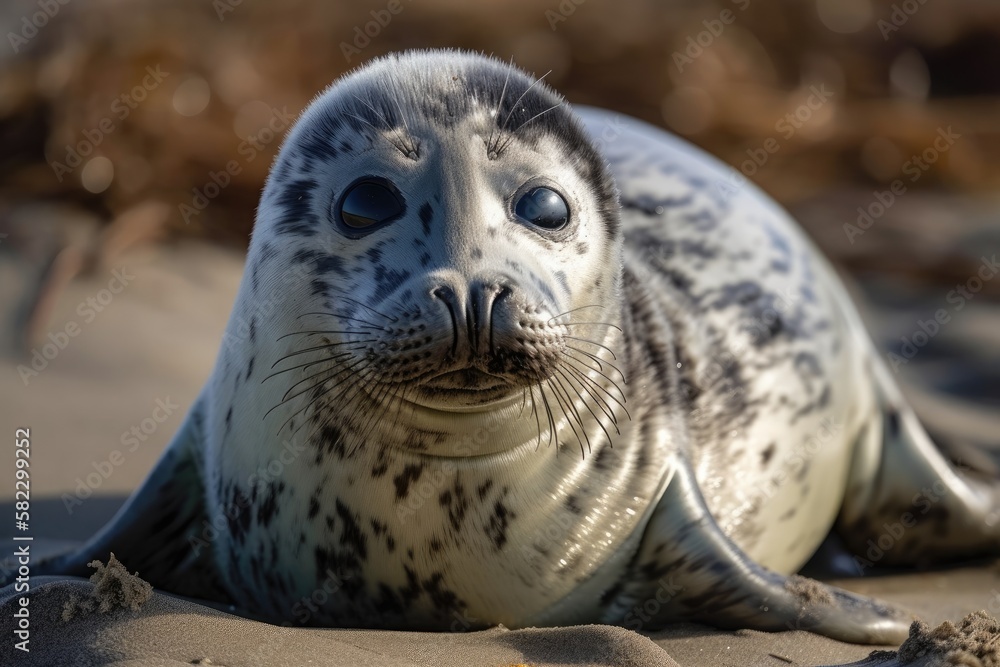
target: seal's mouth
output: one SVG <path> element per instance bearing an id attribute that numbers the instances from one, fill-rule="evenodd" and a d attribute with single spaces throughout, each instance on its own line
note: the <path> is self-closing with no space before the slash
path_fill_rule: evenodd
<path id="1" fill-rule="evenodd" d="M 424 385 L 431 388 L 457 390 L 473 392 L 496 389 L 510 384 L 505 380 L 482 371 L 477 368 L 469 367 L 439 374 L 425 381 Z"/>
<path id="2" fill-rule="evenodd" d="M 489 373 L 475 367 L 471 366 L 442 372 L 420 382 L 419 391 L 434 404 L 441 402 L 448 404 L 463 405 L 467 406 L 488 404 L 512 394 L 514 388 L 509 380 Z"/>

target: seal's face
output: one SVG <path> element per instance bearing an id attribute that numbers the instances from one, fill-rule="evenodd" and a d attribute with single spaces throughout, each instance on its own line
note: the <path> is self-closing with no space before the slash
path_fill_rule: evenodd
<path id="1" fill-rule="evenodd" d="M 339 82 L 312 104 L 286 141 L 264 192 L 251 255 L 271 237 L 298 237 L 287 252 L 309 269 L 309 279 L 293 283 L 287 298 L 297 316 L 282 318 L 297 325 L 281 351 L 301 363 L 315 360 L 287 382 L 313 377 L 293 390 L 312 388 L 316 401 L 341 387 L 341 402 L 361 393 L 385 406 L 397 401 L 445 411 L 491 410 L 505 403 L 548 400 L 555 409 L 588 389 L 598 356 L 612 345 L 621 262 L 621 238 L 613 183 L 587 137 L 562 101 L 540 83 L 503 64 L 471 56 L 447 55 L 413 62 L 406 56 L 381 60 Z M 545 389 L 547 399 L 531 393 L 536 386 Z"/>

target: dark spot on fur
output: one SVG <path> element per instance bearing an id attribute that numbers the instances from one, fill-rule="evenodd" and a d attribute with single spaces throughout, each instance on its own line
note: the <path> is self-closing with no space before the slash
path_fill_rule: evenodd
<path id="1" fill-rule="evenodd" d="M 452 489 L 445 490 L 439 496 L 439 504 L 446 509 L 450 525 L 456 533 L 460 530 L 468 509 L 469 501 L 465 491 L 464 486 L 460 481 L 456 481 Z"/>
<path id="2" fill-rule="evenodd" d="M 259 505 L 257 513 L 257 523 L 263 526 L 267 527 L 276 515 L 278 510 L 278 504 L 277 502 L 282 486 L 272 482 L 268 488 L 268 493 L 263 499 L 262 503 Z"/>
<path id="3" fill-rule="evenodd" d="M 898 439 L 900 432 L 900 422 L 899 413 L 895 410 L 891 410 L 886 413 L 886 425 L 888 433 L 888 437 L 893 440 Z"/>
<path id="4" fill-rule="evenodd" d="M 318 225 L 318 218 L 310 211 L 312 194 L 317 185 L 316 181 L 309 179 L 300 179 L 288 183 L 282 186 L 275 203 L 282 210 L 275 224 L 276 231 L 280 234 L 288 234 L 310 236 L 316 234 Z"/>
<path id="5" fill-rule="evenodd" d="M 433 214 L 433 210 L 429 202 L 426 202 L 419 208 L 418 215 L 421 222 L 424 235 L 429 237 L 431 229 L 431 222 Z"/>
<path id="6" fill-rule="evenodd" d="M 340 541 L 341 545 L 352 548 L 357 555 L 363 560 L 367 557 L 366 538 L 348 509 L 338 498 L 335 504 L 336 513 L 342 524 L 342 532 Z"/>
<path id="7" fill-rule="evenodd" d="M 487 534 L 497 551 L 501 550 L 507 541 L 506 533 L 510 523 L 516 516 L 505 504 L 502 499 L 498 499 L 494 504 L 492 513 L 485 528 Z"/>
<path id="8" fill-rule="evenodd" d="M 423 465 L 408 464 L 403 468 L 402 472 L 393 479 L 396 491 L 396 496 L 397 500 L 403 499 L 408 495 L 410 485 L 419 479 L 423 470 Z"/>
<path id="9" fill-rule="evenodd" d="M 761 452 L 762 467 L 766 467 L 775 453 L 776 444 L 772 442 Z"/>

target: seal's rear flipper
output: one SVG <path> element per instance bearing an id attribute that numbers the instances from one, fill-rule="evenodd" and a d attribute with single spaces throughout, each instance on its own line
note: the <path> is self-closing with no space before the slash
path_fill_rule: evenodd
<path id="1" fill-rule="evenodd" d="M 211 553 L 211 543 L 203 538 L 206 518 L 203 484 L 198 453 L 203 448 L 202 437 L 203 407 L 199 399 L 152 472 L 107 525 L 78 550 L 32 564 L 32 576 L 65 574 L 89 577 L 92 571 L 87 564 L 96 559 L 106 563 L 112 551 L 127 569 L 159 588 L 173 593 L 224 602 L 228 600 L 219 586 Z"/>
<path id="2" fill-rule="evenodd" d="M 723 533 L 709 513 L 689 465 L 680 462 L 647 526 L 642 545 L 631 566 L 631 579 L 601 620 L 647 630 L 675 621 L 697 621 L 723 628 L 747 628 L 765 631 L 805 630 L 843 641 L 874 644 L 897 644 L 907 637 L 912 617 L 883 603 L 797 576 L 787 577 L 757 565 Z"/>
<path id="3" fill-rule="evenodd" d="M 877 390 L 877 414 L 873 415 L 855 445 L 847 492 L 836 530 L 854 553 L 858 574 L 880 565 L 921 565 L 1000 554 L 1000 480 L 990 479 L 974 470 L 966 472 L 952 466 L 931 440 L 900 393 L 884 364 L 876 358 L 873 368 Z"/>

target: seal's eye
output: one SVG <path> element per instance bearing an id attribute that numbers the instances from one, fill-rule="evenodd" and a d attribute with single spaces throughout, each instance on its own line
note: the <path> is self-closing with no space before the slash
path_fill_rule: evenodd
<path id="1" fill-rule="evenodd" d="M 567 203 L 559 193 L 547 187 L 542 186 L 534 188 L 523 194 L 516 203 L 514 211 L 519 218 L 529 223 L 542 228 L 552 230 L 561 229 L 569 220 L 569 211 Z"/>
<path id="2" fill-rule="evenodd" d="M 339 216 L 345 226 L 353 230 L 364 230 L 400 217 L 404 210 L 403 202 L 396 189 L 387 181 L 373 179 L 359 182 L 349 188 L 340 201 Z"/>

